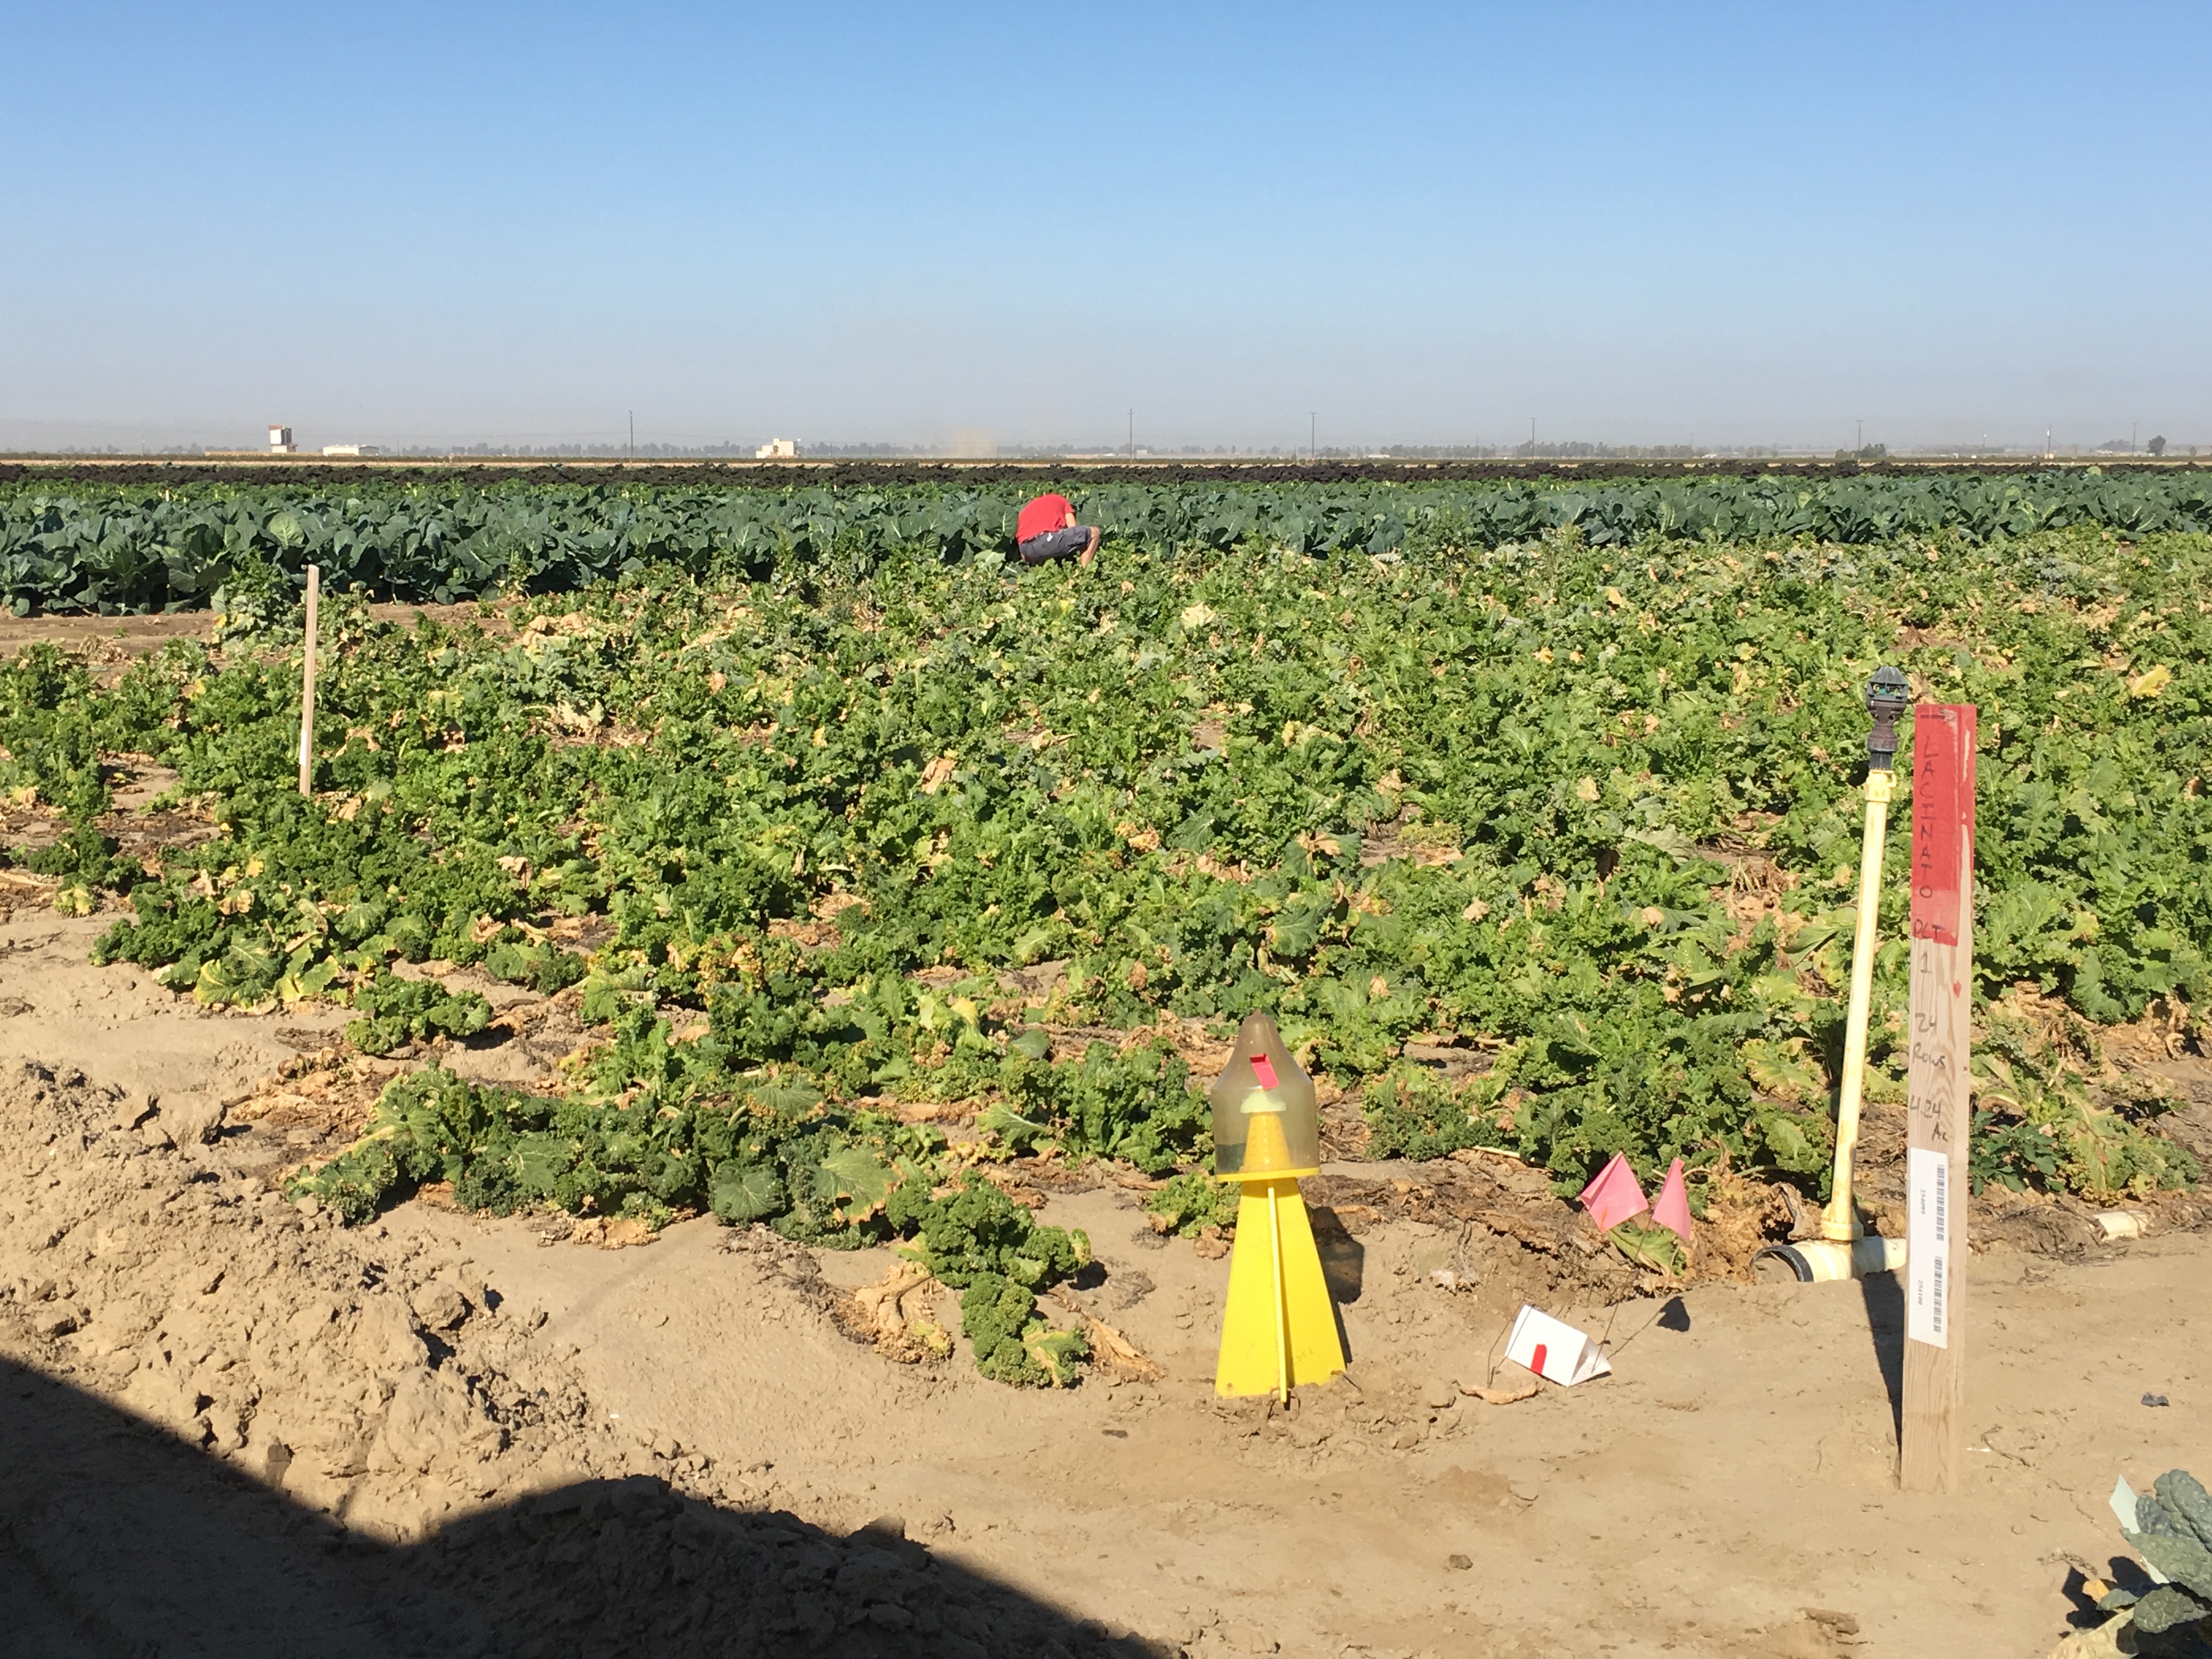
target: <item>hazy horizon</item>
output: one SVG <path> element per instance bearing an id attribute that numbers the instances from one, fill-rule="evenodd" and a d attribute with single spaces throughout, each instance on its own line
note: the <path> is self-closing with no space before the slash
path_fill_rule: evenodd
<path id="1" fill-rule="evenodd" d="M 1060 444 L 1140 447 L 1353 450 L 1401 445 L 1550 442 L 1807 449 L 1961 447 L 2087 449 L 2124 437 L 2212 447 L 2212 320 L 2191 301 L 2212 246 L 2194 121 L 2212 15 L 2183 12 L 2108 27 L 2059 7 L 1880 8 L 1814 16 L 1729 5 L 1665 15 L 1632 7 L 1131 9 L 1097 21 L 1008 7 L 819 11 L 396 6 L 356 15 L 118 6 L 26 14 L 14 28 L 27 74 L 0 118 L 14 169 L 11 257 L 0 265 L 0 448 L 252 447 L 279 420 L 307 447 L 622 444 L 697 447 L 785 437 L 961 451 Z"/>
<path id="2" fill-rule="evenodd" d="M 1200 443 L 1139 445 L 1132 459 L 1277 461 L 1595 459 L 1691 460 L 1824 459 L 1851 454 L 1849 443 L 1829 451 L 1808 445 L 1668 446 L 1613 445 L 1564 437 L 1529 445 L 1382 444 L 1369 446 L 1231 446 Z M 388 459 L 469 458 L 606 460 L 753 459 L 750 441 L 694 445 L 650 442 L 641 437 L 633 450 L 623 441 L 512 444 L 481 439 L 440 443 L 360 441 L 360 454 Z M 801 441 L 800 459 L 874 460 L 1112 460 L 1130 453 L 1124 446 L 1073 443 L 894 444 L 865 440 Z M 2184 444 L 2166 438 L 2161 453 L 2148 447 L 2165 434 L 2120 434 L 2097 441 L 2012 445 L 1889 446 L 1869 437 L 1858 454 L 1926 459 L 1985 457 L 2013 462 L 2048 453 L 2062 460 L 2119 454 L 2176 459 L 2212 457 L 2212 446 Z M 40 447 L 0 442 L 0 458 L 245 459 L 270 452 L 251 439 L 205 444 L 88 442 Z M 289 453 L 295 459 L 317 459 L 323 445 L 301 441 Z M 332 439 L 331 444 L 353 446 L 354 439 Z"/>

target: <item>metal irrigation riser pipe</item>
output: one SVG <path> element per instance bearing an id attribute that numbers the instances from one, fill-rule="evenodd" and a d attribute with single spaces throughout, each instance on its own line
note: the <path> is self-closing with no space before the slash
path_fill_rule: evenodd
<path id="1" fill-rule="evenodd" d="M 1869 768 L 1865 786 L 1865 819 L 1850 988 L 1840 1093 L 1831 1200 L 1822 1217 L 1822 1237 L 1827 1240 L 1847 1244 L 1862 1237 L 1863 1228 L 1853 1200 L 1852 1167 L 1859 1131 L 1888 807 L 1893 795 L 1893 760 L 1898 744 L 1897 724 L 1909 704 L 1909 683 L 1899 670 L 1887 666 L 1878 669 L 1866 687 L 1864 700 L 1874 723 L 1868 739 Z"/>

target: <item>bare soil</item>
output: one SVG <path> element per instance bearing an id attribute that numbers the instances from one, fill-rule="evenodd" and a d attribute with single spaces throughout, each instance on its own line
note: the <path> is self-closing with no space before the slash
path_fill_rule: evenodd
<path id="1" fill-rule="evenodd" d="M 52 643 L 81 656 L 106 678 L 137 657 L 150 654 L 172 640 L 213 641 L 215 630 L 214 612 L 200 611 L 130 615 L 42 614 L 20 617 L 0 613 L 0 658 L 10 657 L 33 644 Z M 478 623 L 492 633 L 501 632 L 505 624 L 496 602 L 465 601 L 450 605 L 379 603 L 368 607 L 372 617 L 380 621 L 410 623 L 419 616 L 453 624 Z"/>
<path id="2" fill-rule="evenodd" d="M 328 489 L 350 487 L 365 473 L 474 484 L 646 482 L 668 487 L 736 489 L 811 487 L 875 489 L 906 484 L 1039 484 L 1062 478 L 1088 484 L 1470 480 L 1650 479 L 1664 477 L 1917 476 L 1939 471 L 2008 476 L 2093 466 L 2109 471 L 2196 470 L 2204 464 L 2188 457 L 1971 459 L 1895 458 L 1864 465 L 1854 459 L 1398 459 L 1316 460 L 1110 458 L 1017 459 L 955 459 L 722 460 L 580 459 L 556 462 L 531 457 L 387 457 L 347 459 L 250 455 L 167 459 L 139 457 L 16 457 L 0 461 L 0 483 L 25 483 L 64 489 L 73 478 L 104 484 L 161 488 L 204 481 Z"/>
<path id="3" fill-rule="evenodd" d="M 964 1357 L 908 1363 L 854 1340 L 851 1296 L 896 1268 L 890 1252 L 820 1253 L 693 1219 L 631 1249 L 604 1224 L 457 1213 L 434 1190 L 355 1231 L 282 1200 L 283 1174 L 346 1143 L 397 1066 L 348 1051 L 333 1012 L 210 1014 L 131 968 L 88 965 L 101 919 L 24 906 L 0 917 L 0 1567 L 26 1652 L 1225 1654 L 1531 1656 L 2044 1654 L 2084 1612 L 2082 1574 L 2112 1571 L 2112 1482 L 2212 1462 L 2211 1246 L 2187 1200 L 2156 1211 L 2148 1238 L 2106 1244 L 2077 1206 L 2008 1200 L 1980 1211 L 1969 1280 L 1968 1476 L 1954 1497 L 1900 1494 L 1893 1479 L 1902 1317 L 1894 1281 L 1803 1287 L 1709 1279 L 1673 1288 L 1630 1271 L 1510 1160 L 1336 1164 L 1310 1183 L 1353 1359 L 1348 1376 L 1278 1407 L 1215 1399 L 1210 1378 L 1228 1263 L 1216 1242 L 1161 1239 L 1129 1185 L 1043 1165 L 1018 1173 L 1047 1220 L 1087 1229 L 1100 1264 L 1073 1295 L 1163 1374 L 1040 1393 L 988 1382 Z M 491 1030 L 435 1056 L 485 1079 L 538 1079 L 584 1035 L 564 1005 L 486 985 L 504 1012 Z M 1497 1406 L 1526 1377 L 1498 1358 L 1506 1324 L 1523 1299 L 1591 1328 L 1612 1355 L 1611 1377 Z M 2167 1055 L 2190 1135 L 2212 1132 L 2202 1061 Z M 1699 1249 L 1735 1272 L 1744 1243 L 1712 1229 Z"/>

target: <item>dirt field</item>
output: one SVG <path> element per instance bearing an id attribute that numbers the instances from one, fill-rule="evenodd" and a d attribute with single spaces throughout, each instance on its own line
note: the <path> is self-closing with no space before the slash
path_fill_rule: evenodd
<path id="1" fill-rule="evenodd" d="M 213 640 L 215 629 L 214 614 L 204 610 L 174 613 L 106 617 L 79 615 L 18 617 L 0 614 L 0 658 L 10 657 L 33 643 L 52 643 L 83 655 L 98 668 L 113 668 L 175 639 Z M 368 607 L 377 620 L 409 623 L 419 614 L 447 621 L 481 622 L 489 631 L 497 631 L 501 624 L 494 607 L 471 601 L 452 605 L 380 604 Z"/>
<path id="2" fill-rule="evenodd" d="M 1368 479 L 1577 479 L 1737 477 L 1909 476 L 1954 471 L 2001 475 L 2094 466 L 2108 472 L 2188 470 L 2199 465 L 2193 457 L 1894 458 L 1874 463 L 1818 459 L 1361 459 L 1304 462 L 1283 458 L 866 459 L 831 458 L 781 460 L 578 458 L 560 461 L 538 457 L 401 456 L 347 459 L 251 455 L 227 457 L 17 456 L 0 460 L 0 483 L 25 482 L 64 489 L 71 478 L 157 488 L 204 482 L 345 489 L 365 474 L 461 478 L 470 483 L 605 483 L 640 477 L 656 484 L 722 489 L 813 487 L 871 489 L 908 483 L 1025 483 L 1057 476 L 1101 483 L 1345 482 Z"/>
<path id="3" fill-rule="evenodd" d="M 1279 1412 L 1212 1396 L 1212 1352 L 1228 1261 L 1152 1233 L 1133 1192 L 1073 1176 L 1044 1192 L 1044 1218 L 1088 1229 L 1102 1266 L 1079 1296 L 1166 1370 L 1162 1379 L 1032 1393 L 985 1382 L 964 1359 L 905 1366 L 848 1340 L 830 1314 L 840 1294 L 885 1276 L 887 1254 L 823 1255 L 692 1220 L 641 1248 L 597 1248 L 566 1218 L 478 1219 L 420 1199 L 353 1232 L 284 1202 L 271 1182 L 350 1135 L 387 1069 L 332 1048 L 335 1015 L 208 1015 L 131 969 L 86 964 L 100 922 L 24 906 L 0 923 L 0 1358 L 9 1407 L 0 1414 L 0 1564 L 33 1653 L 1124 1653 L 1378 1655 L 2044 1655 L 2080 1613 L 2081 1569 L 2104 1570 L 2119 1544 L 2103 1501 L 2114 1480 L 2207 1462 L 2207 1239 L 2185 1231 L 2098 1246 L 2065 1228 L 2014 1229 L 1972 1262 L 1969 1479 L 1955 1498 L 1900 1495 L 1891 1480 L 1900 1319 L 1895 1287 L 1712 1284 L 1626 1301 L 1605 1275 L 1458 1213 L 1547 1215 L 1506 1169 L 1338 1165 L 1316 1188 L 1346 1222 L 1351 1375 Z M 1496 1359 L 1505 1323 L 1525 1294 L 1604 1336 L 1613 1376 L 1500 1407 L 1463 1391 L 1519 1376 Z M 578 1034 L 558 1008 L 495 987 L 507 1017 L 447 1061 L 485 1077 L 537 1077 Z"/>

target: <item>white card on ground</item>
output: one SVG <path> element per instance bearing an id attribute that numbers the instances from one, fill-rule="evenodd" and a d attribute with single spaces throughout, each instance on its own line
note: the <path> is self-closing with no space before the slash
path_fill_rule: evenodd
<path id="1" fill-rule="evenodd" d="M 1507 1343 L 1506 1358 L 1555 1383 L 1568 1386 L 1611 1373 L 1609 1362 L 1588 1334 L 1525 1304 L 1516 1317 Z"/>
<path id="2" fill-rule="evenodd" d="M 1910 1340 L 1940 1347 L 1947 1346 L 1948 1276 L 1954 1197 L 1950 1189 L 1951 1159 L 1948 1152 L 1923 1148 L 1908 1149 L 1908 1220 L 1906 1276 L 1907 1334 Z"/>
<path id="3" fill-rule="evenodd" d="M 2124 1531 L 2133 1532 L 2138 1530 L 2136 1518 L 2137 1496 L 2123 1476 L 2117 1479 L 2114 1490 L 2109 1501 L 2110 1506 Z"/>

